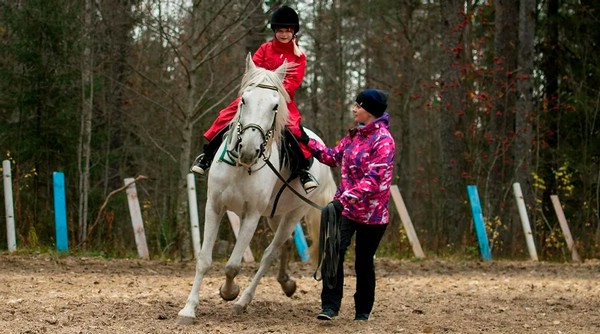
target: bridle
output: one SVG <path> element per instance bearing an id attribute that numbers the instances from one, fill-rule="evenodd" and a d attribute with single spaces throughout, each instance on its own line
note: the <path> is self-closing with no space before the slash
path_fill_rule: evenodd
<path id="1" fill-rule="evenodd" d="M 264 164 L 255 170 L 251 168 L 258 162 L 258 158 L 252 163 L 248 165 L 239 163 L 238 156 L 239 158 L 239 148 L 242 140 L 242 136 L 246 130 L 253 129 L 258 131 L 262 139 L 262 143 L 257 157 L 262 157 L 266 162 L 270 157 L 271 152 L 267 148 L 271 145 L 274 135 L 275 126 L 277 117 L 278 109 L 274 109 L 273 121 L 269 129 L 265 130 L 259 124 L 251 123 L 244 125 L 240 121 L 243 110 L 243 105 L 240 103 L 240 110 L 236 122 L 235 129 L 237 129 L 236 136 L 235 135 L 236 140 L 232 150 L 227 149 L 227 155 L 234 161 L 236 166 L 245 166 L 249 175 L 253 172 L 261 169 L 266 165 Z M 249 84 L 254 87 L 273 90 L 278 92 L 278 88 L 275 86 L 263 84 Z M 266 156 L 265 152 L 270 152 Z"/>
<path id="2" fill-rule="evenodd" d="M 270 150 L 268 155 L 265 154 L 273 139 L 278 110 L 278 107 L 274 112 L 273 122 L 268 130 L 264 130 L 261 126 L 255 123 L 250 123 L 244 126 L 240 121 L 241 115 L 243 110 L 240 109 L 235 127 L 237 129 L 236 136 L 236 141 L 233 150 L 227 149 L 226 152 L 231 161 L 235 161 L 234 165 L 247 167 L 247 171 L 250 176 L 252 172 L 258 171 L 266 166 L 268 166 L 283 183 L 283 187 L 286 187 L 302 200 L 317 209 L 321 210 L 324 208 L 320 206 L 299 193 L 284 178 L 270 161 Z M 251 168 L 258 162 L 258 158 L 251 164 L 247 166 L 239 163 L 238 156 L 239 146 L 241 142 L 243 133 L 250 128 L 259 131 L 263 141 L 260 147 L 260 151 L 258 156 L 263 158 L 264 164 L 256 169 Z M 258 84 L 249 85 L 254 87 L 273 90 L 278 92 L 278 88 L 272 85 Z M 275 204 L 270 217 L 273 217 L 276 206 Z"/>

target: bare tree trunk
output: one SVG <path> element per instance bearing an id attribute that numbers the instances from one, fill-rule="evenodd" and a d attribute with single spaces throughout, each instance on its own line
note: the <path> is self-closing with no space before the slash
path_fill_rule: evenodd
<path id="1" fill-rule="evenodd" d="M 344 1 L 334 1 L 333 2 L 335 10 L 335 20 L 332 28 L 334 32 L 333 35 L 336 39 L 337 48 L 335 51 L 337 61 L 334 66 L 335 71 L 334 74 L 337 85 L 336 94 L 333 94 L 334 102 L 339 113 L 337 128 L 339 129 L 338 135 L 340 139 L 346 133 L 347 123 L 347 113 L 344 107 L 347 93 L 346 71 L 348 60 L 346 49 L 347 45 L 344 41 L 345 34 L 343 23 L 345 5 L 346 5 Z"/>
<path id="2" fill-rule="evenodd" d="M 179 246 L 180 246 L 180 258 L 186 258 L 192 254 L 192 250 L 188 210 L 188 199 L 186 189 L 186 176 L 189 172 L 191 152 L 193 136 L 193 120 L 196 102 L 199 97 L 197 93 L 197 80 L 198 58 L 200 46 L 198 40 L 200 33 L 198 25 L 194 22 L 198 22 L 201 12 L 201 4 L 198 0 L 193 2 L 190 21 L 190 27 L 191 31 L 189 39 L 191 53 L 189 57 L 189 62 L 186 92 L 187 99 L 184 106 L 184 111 L 181 129 L 181 140 L 179 162 L 179 170 L 178 187 L 176 216 Z"/>
<path id="3" fill-rule="evenodd" d="M 499 222 L 500 226 L 506 227 L 509 232 L 502 237 L 506 245 L 511 242 L 515 227 L 514 220 L 510 209 L 515 207 L 512 198 L 512 182 L 514 178 L 514 162 L 512 153 L 514 142 L 516 96 L 515 92 L 518 51 L 517 52 L 518 25 L 514 25 L 514 20 L 518 15 L 519 11 L 518 2 L 510 0 L 495 0 L 494 4 L 495 8 L 495 37 L 494 41 L 495 57 L 494 85 L 496 93 L 494 104 L 494 112 L 491 117 L 491 129 L 494 134 L 494 141 L 490 146 L 490 157 L 493 157 L 489 172 L 483 197 L 484 209 L 490 219 Z"/>
<path id="4" fill-rule="evenodd" d="M 347 131 L 348 119 L 347 97 L 355 92 L 348 93 L 349 83 L 346 76 L 347 65 L 358 51 L 350 47 L 348 40 L 356 40 L 363 37 L 354 35 L 352 29 L 343 25 L 344 13 L 351 4 L 337 0 L 330 3 L 320 0 L 314 3 L 314 26 L 303 25 L 303 35 L 313 40 L 312 44 L 313 52 L 307 54 L 307 69 L 306 78 L 310 80 L 310 115 L 305 108 L 301 110 L 304 124 L 311 125 L 313 130 L 320 134 L 325 143 L 332 145 Z M 298 97 L 297 102 L 302 105 L 303 101 Z M 362 69 L 356 68 L 354 69 L 362 73 Z M 307 38 L 302 36 L 301 40 Z"/>
<path id="5" fill-rule="evenodd" d="M 322 114 L 322 103 L 319 92 L 322 88 L 321 83 L 323 79 L 317 74 L 320 67 L 317 61 L 325 58 L 326 36 L 327 31 L 324 27 L 324 21 L 323 17 L 325 10 L 325 5 L 323 0 L 314 1 L 312 8 L 312 12 L 314 28 L 312 32 L 312 53 L 306 57 L 313 56 L 307 59 L 307 66 L 306 77 L 310 80 L 308 97 L 309 103 L 303 104 L 301 100 L 297 98 L 301 114 L 303 117 L 302 123 L 307 126 L 323 135 L 325 127 L 321 125 L 327 117 Z M 302 105 L 307 107 L 301 108 Z"/>
<path id="6" fill-rule="evenodd" d="M 559 167 L 558 149 L 560 130 L 559 125 L 562 113 L 560 107 L 560 77 L 561 71 L 557 65 L 561 63 L 560 23 L 562 19 L 559 12 L 560 0 L 548 0 L 545 4 L 545 12 L 547 16 L 544 34 L 544 38 L 541 48 L 543 57 L 540 67 L 543 73 L 544 101 L 548 105 L 544 106 L 544 115 L 539 112 L 536 122 L 538 131 L 536 135 L 535 170 L 538 175 L 546 176 L 545 188 L 539 192 L 535 197 L 542 198 L 541 209 L 536 212 L 536 219 L 542 221 L 549 221 L 554 215 L 552 205 L 549 204 L 551 195 L 556 193 L 556 184 L 553 177 L 547 177 L 552 175 L 553 171 Z M 539 242 L 544 242 L 547 231 L 538 234 Z M 549 145 L 545 149 L 543 145 Z"/>
<path id="7" fill-rule="evenodd" d="M 254 53 L 261 44 L 265 41 L 263 32 L 265 27 L 265 13 L 261 10 L 252 10 L 249 16 L 248 20 L 245 24 L 245 28 L 248 32 L 248 36 L 245 40 L 246 53 Z M 261 8 L 263 0 L 249 0 L 251 5 L 250 5 L 252 9 Z"/>
<path id="8" fill-rule="evenodd" d="M 513 148 L 513 155 L 515 163 L 515 168 L 514 173 L 516 182 L 520 183 L 526 203 L 532 203 L 530 186 L 531 182 L 532 142 L 532 133 L 533 129 L 532 116 L 534 114 L 533 91 L 533 71 L 535 24 L 535 0 L 523 0 L 520 2 L 519 15 L 519 40 L 517 86 L 516 117 L 515 122 L 515 142 Z"/>
<path id="9" fill-rule="evenodd" d="M 443 245 L 460 242 L 466 228 L 471 221 L 465 218 L 463 207 L 467 197 L 461 174 L 465 169 L 463 154 L 465 150 L 465 145 L 458 135 L 463 127 L 458 113 L 464 110 L 464 88 L 460 82 L 460 67 L 465 58 L 462 52 L 457 52 L 463 41 L 463 32 L 462 25 L 463 19 L 464 1 L 460 0 L 441 1 L 441 26 L 444 57 L 442 63 L 441 86 L 442 104 L 440 108 L 440 137 L 441 176 L 443 188 L 442 198 L 444 199 L 441 212 L 442 217 L 432 228 L 432 232 L 440 237 L 439 245 Z"/>
<path id="10" fill-rule="evenodd" d="M 122 175 L 125 171 L 130 152 L 125 143 L 127 135 L 125 96 L 129 71 L 127 61 L 133 46 L 133 41 L 131 35 L 136 22 L 133 14 L 135 1 L 103 0 L 94 2 L 94 10 L 100 21 L 94 28 L 95 33 L 102 46 L 102 57 L 97 57 L 102 75 L 103 107 L 104 119 L 108 129 L 104 151 L 105 156 L 104 175 L 104 193 L 122 185 Z"/>
<path id="11" fill-rule="evenodd" d="M 84 48 L 82 58 L 82 87 L 81 91 L 82 95 L 82 107 L 80 133 L 78 151 L 79 185 L 78 222 L 78 242 L 83 245 L 87 240 L 88 214 L 89 188 L 89 176 L 91 149 L 92 124 L 94 92 L 93 77 L 93 25 L 93 0 L 86 0 L 84 11 Z"/>

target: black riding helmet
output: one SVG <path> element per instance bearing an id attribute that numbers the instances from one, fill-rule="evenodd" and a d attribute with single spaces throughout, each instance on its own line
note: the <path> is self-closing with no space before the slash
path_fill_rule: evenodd
<path id="1" fill-rule="evenodd" d="M 279 28 L 286 27 L 293 27 L 295 35 L 300 29 L 298 16 L 295 10 L 289 7 L 284 5 L 275 10 L 272 14 L 270 24 L 272 30 L 274 31 Z"/>

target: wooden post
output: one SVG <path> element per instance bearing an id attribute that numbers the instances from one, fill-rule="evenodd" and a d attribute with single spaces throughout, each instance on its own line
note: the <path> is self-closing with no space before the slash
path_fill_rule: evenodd
<path id="1" fill-rule="evenodd" d="M 581 262 L 581 259 L 574 245 L 574 242 L 563 210 L 557 195 L 551 195 L 551 200 L 558 219 L 563 233 L 569 250 L 571 250 L 572 260 L 577 262 Z"/>
<path id="2" fill-rule="evenodd" d="M 517 202 L 518 208 L 523 230 L 525 236 L 530 257 L 534 261 L 538 261 L 538 258 L 534 242 L 530 225 L 522 192 L 520 185 L 517 181 L 513 185 L 513 190 L 515 198 Z"/>
<path id="3" fill-rule="evenodd" d="M 487 261 L 491 261 L 491 253 L 489 247 L 489 243 L 486 230 L 482 212 L 480 202 L 478 195 L 477 187 L 473 185 L 468 185 L 467 189 L 471 205 L 471 209 L 472 213 L 480 250 L 481 254 L 482 260 Z"/>
<path id="4" fill-rule="evenodd" d="M 235 237 L 237 238 L 239 233 L 240 226 L 240 222 L 239 218 L 235 213 L 231 211 L 227 211 L 227 215 L 229 219 L 232 228 L 234 232 Z M 250 263 L 250 262 L 254 262 L 254 258 L 250 248 L 249 245 L 246 250 L 244 252 L 243 257 L 244 261 Z"/>
<path id="5" fill-rule="evenodd" d="M 199 225 L 198 210 L 196 192 L 195 178 L 193 173 L 189 173 L 187 176 L 187 185 L 188 193 L 189 211 L 193 246 L 194 254 L 194 258 L 197 259 L 201 248 L 200 234 L 199 229 Z"/>
<path id="6" fill-rule="evenodd" d="M 16 242 L 15 223 L 14 214 L 13 197 L 12 186 L 11 165 L 10 160 L 4 160 L 2 164 L 3 172 L 4 197 L 6 217 L 7 241 L 8 249 L 10 253 L 16 251 Z"/>
<path id="7" fill-rule="evenodd" d="M 66 209 L 65 186 L 64 172 L 53 172 L 54 205 L 55 215 L 56 247 L 59 252 L 64 252 L 68 251 L 68 237 L 67 228 Z"/>
<path id="8" fill-rule="evenodd" d="M 149 260 L 149 254 L 146 240 L 145 233 L 141 211 L 134 178 L 128 178 L 124 179 L 125 186 L 127 184 L 126 193 L 127 193 L 130 215 L 134 232 L 135 240 L 139 257 L 146 260 Z"/>
<path id="9" fill-rule="evenodd" d="M 425 255 L 422 249 L 413 225 L 404 202 L 397 185 L 391 185 L 391 195 L 397 209 L 400 215 L 401 220 L 406 231 L 409 242 L 412 247 L 414 253 L 416 257 L 420 259 L 425 258 Z"/>

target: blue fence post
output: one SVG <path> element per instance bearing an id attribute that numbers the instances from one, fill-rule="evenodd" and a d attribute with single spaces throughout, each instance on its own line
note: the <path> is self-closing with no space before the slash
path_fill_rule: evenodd
<path id="1" fill-rule="evenodd" d="M 482 260 L 487 261 L 492 260 L 485 226 L 482 211 L 478 194 L 477 187 L 473 185 L 468 185 L 467 189 L 471 206 L 471 209 L 479 246 L 481 254 Z"/>
<path id="2" fill-rule="evenodd" d="M 66 210 L 65 187 L 64 173 L 60 172 L 54 172 L 53 175 L 54 202 L 55 218 L 56 240 L 56 247 L 59 252 L 64 252 L 68 251 L 68 238 L 67 229 Z"/>
<path id="3" fill-rule="evenodd" d="M 297 250 L 302 261 L 302 262 L 306 262 L 310 259 L 310 255 L 308 251 L 308 247 L 307 243 L 302 227 L 300 223 L 297 223 L 294 230 L 294 240 Z"/>

